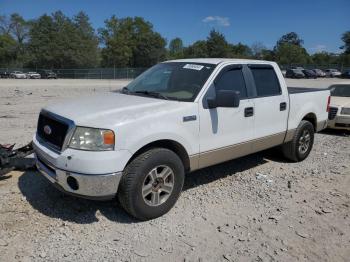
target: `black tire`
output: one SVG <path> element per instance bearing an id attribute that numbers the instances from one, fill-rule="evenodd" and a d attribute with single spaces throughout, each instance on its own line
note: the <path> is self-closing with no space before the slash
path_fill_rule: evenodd
<path id="1" fill-rule="evenodd" d="M 290 160 L 294 162 L 296 162 L 303 161 L 309 154 L 312 149 L 314 140 L 314 128 L 312 124 L 308 121 L 304 120 L 302 120 L 296 130 L 293 137 L 292 141 L 289 142 L 283 145 L 282 146 L 282 151 L 285 157 Z M 310 136 L 309 144 L 307 148 L 307 149 L 300 144 L 302 139 L 302 136 L 306 134 L 304 132 L 308 133 Z M 304 150 L 301 149 L 306 149 Z"/>
<path id="2" fill-rule="evenodd" d="M 153 148 L 141 154 L 131 161 L 123 172 L 118 191 L 118 199 L 122 207 L 132 216 L 140 220 L 147 220 L 156 218 L 165 214 L 173 207 L 181 193 L 184 181 L 185 172 L 183 164 L 179 156 L 172 151 L 164 148 Z M 156 206 L 150 206 L 146 201 L 142 193 L 145 181 L 151 170 L 158 166 L 162 166 L 162 165 L 170 168 L 173 173 L 173 187 L 171 192 L 165 201 Z"/>

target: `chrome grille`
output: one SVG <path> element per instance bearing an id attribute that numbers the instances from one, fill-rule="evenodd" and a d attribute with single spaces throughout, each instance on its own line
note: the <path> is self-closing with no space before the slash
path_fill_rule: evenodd
<path id="1" fill-rule="evenodd" d="M 37 134 L 42 141 L 47 142 L 57 150 L 61 151 L 68 131 L 69 129 L 69 124 L 68 124 L 53 117 L 49 115 L 51 114 L 40 113 L 38 121 Z M 46 130 L 49 129 L 49 132 Z"/>

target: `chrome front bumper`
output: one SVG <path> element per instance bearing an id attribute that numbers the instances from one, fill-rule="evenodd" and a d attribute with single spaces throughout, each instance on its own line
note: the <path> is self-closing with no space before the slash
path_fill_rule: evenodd
<path id="1" fill-rule="evenodd" d="M 336 115 L 334 119 L 328 121 L 328 126 L 329 128 L 338 129 L 343 129 L 350 130 L 350 116 L 338 115 Z"/>
<path id="2" fill-rule="evenodd" d="M 106 200 L 114 198 L 117 192 L 118 187 L 122 174 L 121 172 L 116 173 L 96 175 L 86 174 L 81 174 L 67 171 L 55 168 L 53 165 L 39 156 L 35 155 L 37 169 L 56 187 L 60 190 L 68 194 L 84 198 L 92 199 L 97 200 Z"/>

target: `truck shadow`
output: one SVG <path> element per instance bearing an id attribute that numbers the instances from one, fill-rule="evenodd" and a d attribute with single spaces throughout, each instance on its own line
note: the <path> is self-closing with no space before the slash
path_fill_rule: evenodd
<path id="1" fill-rule="evenodd" d="M 330 129 L 328 128 L 323 130 L 319 133 L 326 135 L 336 136 L 345 137 L 349 137 L 350 135 L 350 130 L 344 130 Z"/>
<path id="2" fill-rule="evenodd" d="M 38 171 L 25 171 L 19 178 L 18 185 L 21 192 L 34 209 L 47 216 L 81 224 L 88 224 L 99 221 L 102 216 L 109 220 L 121 223 L 137 223 L 140 222 L 130 216 L 118 205 L 116 200 L 106 201 L 95 201 L 82 199 L 64 194 L 52 186 L 45 178 L 40 175 Z M 184 187 L 184 191 L 200 185 L 208 184 L 216 180 L 230 176 L 234 176 L 237 172 L 241 172 L 262 164 L 266 163 L 265 157 L 265 153 L 258 153 L 249 156 L 230 161 L 214 166 L 203 169 L 186 175 Z"/>

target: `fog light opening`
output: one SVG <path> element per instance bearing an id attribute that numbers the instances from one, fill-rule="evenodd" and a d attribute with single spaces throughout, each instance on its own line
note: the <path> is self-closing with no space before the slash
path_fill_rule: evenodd
<path id="1" fill-rule="evenodd" d="M 78 190 L 79 188 L 78 181 L 73 177 L 72 176 L 68 176 L 67 179 L 67 183 L 72 190 Z"/>

